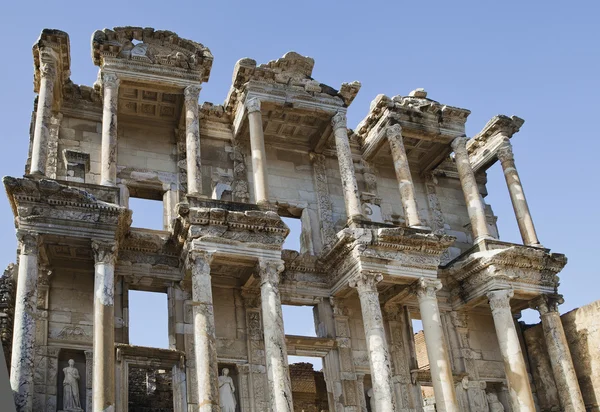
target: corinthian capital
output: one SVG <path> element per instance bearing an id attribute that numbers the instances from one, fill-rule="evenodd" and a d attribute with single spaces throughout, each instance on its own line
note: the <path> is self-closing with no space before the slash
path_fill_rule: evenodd
<path id="1" fill-rule="evenodd" d="M 461 136 L 456 138 L 452 141 L 451 146 L 455 153 L 458 152 L 466 154 L 467 150 L 466 145 L 468 140 L 466 136 Z"/>
<path id="2" fill-rule="evenodd" d="M 359 293 L 368 291 L 375 292 L 377 291 L 377 284 L 383 280 L 383 274 L 376 272 L 361 272 L 349 280 L 349 286 L 356 289 Z"/>
<path id="3" fill-rule="evenodd" d="M 116 74 L 112 73 L 104 73 L 102 77 L 102 82 L 104 90 L 105 89 L 113 89 L 117 90 L 119 86 L 120 82 L 120 80 Z"/>
<path id="4" fill-rule="evenodd" d="M 185 103 L 186 105 L 193 104 L 197 104 L 198 103 L 199 95 L 201 90 L 201 86 L 197 85 L 189 85 L 191 86 L 187 86 L 184 90 L 184 95 Z"/>
<path id="5" fill-rule="evenodd" d="M 261 109 L 261 101 L 257 98 L 251 98 L 245 102 L 246 110 L 247 108 L 248 113 L 259 112 Z"/>
<path id="6" fill-rule="evenodd" d="M 214 257 L 214 251 L 198 250 L 193 249 L 188 252 L 188 266 L 192 269 L 193 273 L 201 273 L 210 274 L 210 265 Z"/>
<path id="7" fill-rule="evenodd" d="M 437 292 L 442 289 L 442 282 L 438 279 L 420 278 L 415 282 L 411 285 L 409 291 L 419 299 L 437 299 Z"/>
<path id="8" fill-rule="evenodd" d="M 385 129 L 387 139 L 388 138 L 401 138 L 402 136 L 402 129 L 401 125 L 396 123 L 396 124 L 391 125 L 386 127 L 386 131 Z"/>
<path id="9" fill-rule="evenodd" d="M 285 269 L 284 260 L 273 260 L 259 259 L 259 271 L 261 279 L 261 285 L 265 283 L 270 283 L 274 285 L 278 285 L 280 280 L 280 273 Z"/>
<path id="10" fill-rule="evenodd" d="M 105 264 L 114 264 L 116 260 L 117 254 L 117 242 L 110 240 L 92 240 L 92 248 L 94 255 L 95 263 L 98 264 L 100 263 Z"/>
<path id="11" fill-rule="evenodd" d="M 331 122 L 333 130 L 335 130 L 339 128 L 343 128 L 346 129 L 347 127 L 347 121 L 345 112 L 341 111 L 339 111 L 332 117 Z"/>
<path id="12" fill-rule="evenodd" d="M 39 249 L 39 245 L 40 239 L 38 234 L 34 232 L 19 230 L 17 233 L 17 239 L 19 243 L 20 255 L 33 255 L 38 253 Z"/>
<path id="13" fill-rule="evenodd" d="M 499 160 L 503 163 L 509 161 L 513 161 L 514 157 L 512 148 L 512 144 L 510 142 L 508 138 L 504 138 L 502 142 L 497 151 L 497 156 Z"/>
<path id="14" fill-rule="evenodd" d="M 543 295 L 534 300 L 530 303 L 530 307 L 537 310 L 542 315 L 549 313 L 554 312 L 558 313 L 558 306 L 564 302 L 563 296 L 558 294 L 553 295 Z"/>
<path id="15" fill-rule="evenodd" d="M 510 311 L 510 300 L 514 295 L 514 291 L 511 289 L 502 289 L 488 292 L 487 295 L 490 306 L 492 312 L 504 310 Z"/>

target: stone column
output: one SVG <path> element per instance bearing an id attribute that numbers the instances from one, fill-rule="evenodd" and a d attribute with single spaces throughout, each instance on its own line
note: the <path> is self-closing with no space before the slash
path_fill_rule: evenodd
<path id="1" fill-rule="evenodd" d="M 94 313 L 93 354 L 93 412 L 101 412 L 112 411 L 115 407 L 115 359 L 114 336 L 114 273 L 117 250 L 116 241 L 91 241 L 95 260 L 94 301 L 93 307 Z"/>
<path id="2" fill-rule="evenodd" d="M 578 382 L 567 341 L 558 309 L 558 304 L 563 302 L 562 296 L 542 296 L 535 301 L 533 305 L 540 313 L 543 331 L 557 389 L 561 405 L 565 412 L 576 412 L 585 410 L 585 406 Z"/>
<path id="3" fill-rule="evenodd" d="M 14 312 L 14 321 L 11 364 L 10 382 L 17 412 L 31 412 L 33 407 L 33 397 L 34 363 L 35 351 L 34 347 L 36 322 L 35 320 L 37 299 L 39 237 L 35 232 L 17 231 L 20 250 L 18 273 Z"/>
<path id="4" fill-rule="evenodd" d="M 119 80 L 116 74 L 112 73 L 105 73 L 102 75 L 103 95 L 102 141 L 101 158 L 101 185 L 110 186 L 116 186 L 117 142 L 117 121 Z"/>
<path id="5" fill-rule="evenodd" d="M 506 136 L 498 150 L 497 155 L 500 161 L 506 181 L 522 239 L 525 245 L 536 246 L 540 246 L 524 192 L 514 161 L 514 157 L 511 143 Z"/>
<path id="6" fill-rule="evenodd" d="M 36 119 L 34 129 L 30 174 L 35 175 L 45 175 L 50 123 L 52 112 L 54 84 L 57 72 L 55 52 L 49 48 L 40 48 L 40 68 L 39 66 L 40 79 L 39 93 L 37 105 Z"/>
<path id="7" fill-rule="evenodd" d="M 196 85 L 192 85 L 184 88 L 186 129 L 186 153 L 187 175 L 187 188 L 188 194 L 194 195 L 198 195 L 202 193 L 201 158 L 200 136 L 198 106 L 198 100 L 201 87 Z"/>
<path id="8" fill-rule="evenodd" d="M 284 270 L 284 262 L 280 260 L 261 260 L 259 262 L 261 282 L 261 299 L 268 383 L 269 387 L 270 407 L 271 412 L 294 412 L 288 363 L 282 312 L 279 290 L 280 273 Z"/>
<path id="9" fill-rule="evenodd" d="M 375 408 L 377 412 L 394 412 L 396 408 L 391 377 L 390 357 L 386 340 L 385 331 L 377 288 L 377 284 L 382 280 L 383 276 L 379 273 L 362 272 L 348 282 L 351 287 L 357 289 L 360 301 L 370 366 L 373 389 L 373 396 L 375 400 Z"/>
<path id="10" fill-rule="evenodd" d="M 356 218 L 363 219 L 360 199 L 350 144 L 348 139 L 347 130 L 347 125 L 346 116 L 344 112 L 339 111 L 333 116 L 331 120 L 335 138 L 336 148 L 339 165 L 344 198 L 345 202 L 347 215 L 349 220 Z"/>
<path id="11" fill-rule="evenodd" d="M 430 365 L 432 383 L 436 404 L 436 410 L 440 412 L 460 412 L 455 390 L 452 371 L 440 313 L 437 300 L 436 294 L 442 287 L 441 282 L 437 279 L 428 279 L 422 278 L 412 285 L 412 291 L 417 296 L 423 329 L 427 353 Z"/>
<path id="12" fill-rule="evenodd" d="M 455 161 L 458 171 L 461 184 L 463 190 L 474 237 L 474 244 L 483 239 L 491 239 L 492 237 L 489 232 L 487 225 L 483 200 L 478 188 L 474 173 L 471 166 L 466 146 L 467 139 L 465 136 L 454 139 L 451 145 L 455 154 Z"/>
<path id="13" fill-rule="evenodd" d="M 532 412 L 536 410 L 531 389 L 527 370 L 511 310 L 510 303 L 510 299 L 514 294 L 513 290 L 509 289 L 489 291 L 487 295 L 491 309 L 501 353 L 503 358 L 512 407 L 513 412 Z"/>
<path id="14" fill-rule="evenodd" d="M 399 123 L 386 127 L 386 136 L 389 143 L 394 164 L 394 167 L 399 187 L 402 205 L 404 211 L 406 222 L 409 227 L 421 227 L 421 222 L 418 213 L 418 209 L 415 197 L 414 187 L 407 157 L 402 137 L 402 129 Z"/>
<path id="15" fill-rule="evenodd" d="M 255 197 L 256 204 L 263 204 L 268 203 L 269 198 L 268 175 L 266 160 L 266 154 L 264 142 L 264 136 L 261 111 L 261 101 L 257 98 L 252 98 L 246 102 L 246 106 L 248 113 L 252 163 Z"/>
<path id="16" fill-rule="evenodd" d="M 213 256 L 212 252 L 192 250 L 189 256 L 192 274 L 192 299 L 194 326 L 194 348 L 196 367 L 198 399 L 198 411 L 203 412 L 220 412 L 218 384 L 218 371 L 215 328 L 214 313 L 210 272 L 210 266 Z"/>

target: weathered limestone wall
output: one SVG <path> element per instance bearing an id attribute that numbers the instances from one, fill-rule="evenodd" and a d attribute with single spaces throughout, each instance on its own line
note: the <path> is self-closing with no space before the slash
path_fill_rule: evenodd
<path id="1" fill-rule="evenodd" d="M 85 176 L 85 182 L 88 183 L 100 184 L 101 142 L 102 123 L 99 118 L 98 121 L 68 116 L 63 116 L 60 126 L 57 156 L 57 179 L 67 180 L 67 171 L 63 156 L 64 150 L 70 150 L 78 152 L 87 153 L 90 158 L 89 172 Z"/>
<path id="2" fill-rule="evenodd" d="M 176 162 L 177 149 L 173 128 L 159 127 L 155 125 L 149 126 L 131 123 L 121 122 L 119 125 L 119 131 L 117 143 L 117 165 L 118 169 L 123 167 L 158 172 L 177 173 L 177 160 Z"/>
<path id="3" fill-rule="evenodd" d="M 561 319 L 586 408 L 586 410 L 594 412 L 600 411 L 600 344 L 600 328 L 598 322 L 600 314 L 600 300 L 561 315 Z M 541 324 L 526 328 L 524 332 L 529 360 L 531 367 L 539 404 L 541 411 L 551 411 L 553 406 L 558 404 L 558 397 L 546 346 Z"/>
<path id="4" fill-rule="evenodd" d="M 422 330 L 414 334 L 415 347 L 415 351 L 417 360 L 417 364 L 419 368 L 422 368 L 429 365 L 429 361 L 426 348 L 424 332 Z"/>
<path id="5" fill-rule="evenodd" d="M 491 314 L 481 313 L 470 313 L 468 316 L 468 334 L 467 336 L 470 354 L 477 369 L 480 380 L 488 380 L 492 381 L 505 378 L 505 374 L 503 362 L 500 352 L 498 341 L 494 327 L 493 319 Z"/>

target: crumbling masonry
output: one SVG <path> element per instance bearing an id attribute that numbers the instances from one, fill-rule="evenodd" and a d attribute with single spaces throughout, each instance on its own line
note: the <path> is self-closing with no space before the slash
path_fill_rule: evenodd
<path id="1" fill-rule="evenodd" d="M 18 412 L 159 410 L 217 412 L 224 403 L 220 381 L 227 382 L 237 412 L 324 410 L 339 412 L 431 411 L 424 403 L 421 387 L 432 387 L 436 411 L 515 411 L 551 410 L 550 391 L 565 412 L 586 410 L 558 311 L 558 276 L 567 258 L 540 245 L 513 156 L 510 140 L 524 122 L 516 116 L 496 116 L 473 138 L 464 137 L 468 110 L 436 102 L 420 88 L 405 96 L 376 96 L 366 116 L 353 131 L 347 127 L 346 112 L 361 87 L 357 81 L 332 88 L 312 78 L 314 60 L 293 52 L 262 65 L 247 57 L 235 63 L 232 85 L 223 105 L 198 104 L 202 83 L 209 81 L 213 57 L 208 48 L 169 31 L 124 26 L 92 34 L 92 61 L 100 70 L 94 87 L 74 85 L 70 80 L 69 36 L 62 31 L 45 29 L 33 48 L 37 99 L 32 120 L 30 152 L 24 177 L 3 178 L 15 219 L 19 263 L 0 281 L 2 338 L 11 360 L 11 383 Z M 129 346 L 128 290 L 163 292 L 168 295 L 170 350 Z M 484 202 L 487 169 L 500 160 L 524 244 L 499 241 L 493 210 Z M 163 200 L 164 231 L 131 227 L 130 197 Z M 313 306 L 317 337 L 284 335 L 281 304 Z M 515 316 L 530 306 L 541 311 L 542 329 L 537 340 L 525 338 Z M 289 230 L 280 217 L 301 219 L 301 253 L 281 249 Z M 311 374 L 303 364 L 289 370 L 287 354 L 323 357 L 323 374 Z M 428 364 L 419 368 L 411 319 L 421 319 Z M 545 358 L 533 373 L 525 341 Z M 156 403 L 144 401 L 140 378 Z"/>

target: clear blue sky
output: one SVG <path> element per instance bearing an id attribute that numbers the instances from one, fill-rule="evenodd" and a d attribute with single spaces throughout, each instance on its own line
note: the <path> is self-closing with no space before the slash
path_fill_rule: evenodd
<path id="1" fill-rule="evenodd" d="M 215 57 L 210 82 L 203 87 L 199 100 L 222 103 L 230 86 L 234 62 L 243 57 L 252 57 L 260 63 L 280 57 L 290 49 L 315 58 L 314 78 L 335 88 L 345 81 L 361 80 L 363 87 L 348 112 L 348 124 L 353 128 L 367 112 L 371 101 L 377 94 L 405 95 L 417 87 L 425 87 L 431 99 L 472 110 L 466 129 L 471 137 L 495 114 L 518 115 L 527 121 L 513 141 L 516 160 L 542 244 L 568 256 L 570 262 L 560 276 L 566 303 L 560 308 L 563 312 L 600 298 L 597 237 L 600 230 L 598 217 L 598 159 L 600 148 L 597 118 L 600 64 L 597 2 L 517 1 L 491 2 L 312 1 L 294 2 L 241 2 L 213 1 L 186 2 L 5 2 L 0 15 L 0 28 L 4 42 L 2 47 L 0 116 L 4 146 L 0 152 L 1 175 L 21 176 L 27 153 L 28 131 L 34 95 L 31 47 L 43 27 L 66 30 L 71 38 L 72 78 L 75 83 L 92 85 L 98 73 L 90 58 L 90 38 L 93 30 L 128 25 L 167 29 L 209 46 Z M 496 212 L 502 240 L 521 242 L 499 164 L 490 169 L 487 200 Z M 15 243 L 12 215 L 4 196 L 0 202 L 0 230 L 7 235 L 1 238 L 0 266 L 15 260 Z M 313 320 L 303 316 L 296 320 L 310 326 Z M 528 313 L 523 320 L 536 321 L 536 317 Z"/>

